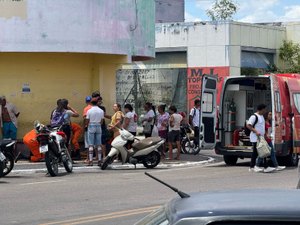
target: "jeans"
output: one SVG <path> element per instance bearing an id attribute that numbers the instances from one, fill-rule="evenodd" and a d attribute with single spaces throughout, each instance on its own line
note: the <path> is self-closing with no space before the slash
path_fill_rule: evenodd
<path id="1" fill-rule="evenodd" d="M 200 133 L 199 127 L 194 127 L 194 142 L 195 146 L 199 146 L 199 131 Z"/>
<path id="2" fill-rule="evenodd" d="M 271 148 L 271 153 L 270 157 L 273 163 L 274 167 L 278 167 L 278 163 L 276 158 L 275 153 L 274 147 L 272 142 L 271 142 L 269 143 L 268 143 Z M 258 157 L 256 165 L 260 165 L 262 163 L 264 159 L 262 158 L 260 158 Z"/>
<path id="3" fill-rule="evenodd" d="M 88 127 L 88 142 L 89 146 L 100 146 L 102 144 L 101 141 L 102 132 L 101 129 L 101 125 L 99 124 L 89 124 Z"/>
<path id="4" fill-rule="evenodd" d="M 257 165 L 256 160 L 258 156 L 257 150 L 256 145 L 257 147 L 257 142 L 254 142 L 252 143 L 253 147 L 253 151 L 251 157 L 250 168 L 254 168 L 255 165 Z"/>
<path id="5" fill-rule="evenodd" d="M 15 125 L 11 122 L 3 122 L 3 138 L 7 139 L 11 138 L 12 140 L 16 140 L 17 138 L 17 129 Z"/>

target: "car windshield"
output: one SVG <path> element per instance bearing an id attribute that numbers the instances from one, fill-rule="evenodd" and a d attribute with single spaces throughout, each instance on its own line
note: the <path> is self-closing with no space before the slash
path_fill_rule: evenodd
<path id="1" fill-rule="evenodd" d="M 134 225 L 168 225 L 170 224 L 167 218 L 165 210 L 165 207 L 162 207 L 157 210 L 156 210 L 138 222 Z"/>

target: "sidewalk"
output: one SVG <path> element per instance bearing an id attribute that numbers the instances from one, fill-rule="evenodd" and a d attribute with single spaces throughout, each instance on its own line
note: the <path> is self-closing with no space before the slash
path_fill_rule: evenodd
<path id="1" fill-rule="evenodd" d="M 162 160 L 156 168 L 160 169 L 165 168 L 174 168 L 187 167 L 205 164 L 215 162 L 215 158 L 211 156 L 213 154 L 213 150 L 203 150 L 197 155 L 193 155 L 181 154 L 181 160 Z M 15 165 L 11 173 L 34 173 L 45 172 L 46 174 L 46 169 L 45 162 L 31 162 L 27 160 L 19 160 Z M 99 170 L 99 167 L 97 165 L 97 161 L 94 161 L 94 167 L 87 166 L 84 160 L 75 160 L 73 166 L 73 171 L 84 170 Z M 107 170 L 114 169 L 134 169 L 135 167 L 134 165 L 126 163 L 125 165 L 120 162 L 115 162 L 108 166 Z M 135 168 L 142 169 L 146 168 L 141 164 L 137 164 Z M 64 170 L 62 167 L 62 171 Z"/>

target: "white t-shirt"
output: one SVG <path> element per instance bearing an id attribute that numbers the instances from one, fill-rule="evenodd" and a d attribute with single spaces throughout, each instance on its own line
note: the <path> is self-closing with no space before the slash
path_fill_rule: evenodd
<path id="1" fill-rule="evenodd" d="M 258 118 L 257 122 L 254 127 L 263 137 L 265 133 L 265 121 L 263 115 L 259 115 L 258 113 L 254 113 L 256 114 Z M 257 142 L 257 135 L 255 133 L 251 131 L 250 136 L 250 142 Z M 255 122 L 256 118 L 253 114 L 249 119 L 247 123 L 248 124 L 253 125 Z"/>
<path id="2" fill-rule="evenodd" d="M 87 112 L 86 119 L 89 119 L 89 123 L 92 124 L 100 124 L 102 120 L 103 118 L 104 120 L 104 111 L 97 106 L 92 106 Z"/>
<path id="3" fill-rule="evenodd" d="M 70 110 L 66 110 L 64 118 L 65 123 L 66 123 L 70 124 L 71 122 L 71 118 L 75 113 L 74 112 Z"/>
<path id="4" fill-rule="evenodd" d="M 129 119 L 129 123 L 126 129 L 130 132 L 136 132 L 137 126 L 137 122 L 135 120 L 135 113 L 133 112 L 129 112 L 131 111 L 127 112 L 124 117 Z"/>
<path id="5" fill-rule="evenodd" d="M 170 119 L 172 115 L 174 119 L 173 125 L 174 123 L 174 125 L 172 128 L 169 124 L 169 131 L 176 130 L 180 130 L 180 124 L 182 120 L 183 117 L 179 114 L 177 113 L 175 113 L 170 116 Z"/>
<path id="6" fill-rule="evenodd" d="M 149 123 L 152 125 L 154 125 L 154 120 L 155 114 L 153 110 L 152 109 L 150 110 L 145 114 L 144 118 L 148 120 L 149 118 L 153 118 L 151 122 Z"/>
<path id="7" fill-rule="evenodd" d="M 200 114 L 200 109 L 196 109 L 195 107 L 193 108 L 192 108 L 190 112 L 190 117 L 191 115 L 193 119 L 192 120 L 193 126 L 195 127 L 199 127 L 200 123 L 199 124 Z"/>

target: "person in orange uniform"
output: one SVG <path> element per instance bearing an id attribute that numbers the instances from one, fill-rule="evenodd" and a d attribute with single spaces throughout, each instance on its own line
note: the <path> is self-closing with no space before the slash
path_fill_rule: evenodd
<path id="1" fill-rule="evenodd" d="M 24 144 L 28 147 L 30 151 L 32 156 L 30 158 L 31 161 L 34 162 L 39 162 L 43 160 L 44 160 L 44 154 L 41 154 L 39 151 L 39 143 L 36 139 L 37 135 L 35 130 L 34 129 L 24 135 L 23 140 Z"/>
<path id="2" fill-rule="evenodd" d="M 79 139 L 82 132 L 82 129 L 80 125 L 76 123 L 72 122 L 71 125 L 72 135 L 71 142 L 74 148 L 74 150 L 72 152 L 72 158 L 75 159 L 79 160 L 81 159 L 80 152 L 80 146 L 78 142 Z"/>

